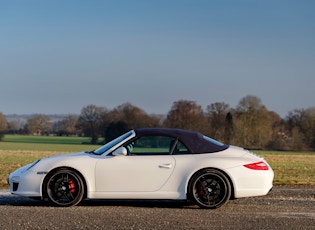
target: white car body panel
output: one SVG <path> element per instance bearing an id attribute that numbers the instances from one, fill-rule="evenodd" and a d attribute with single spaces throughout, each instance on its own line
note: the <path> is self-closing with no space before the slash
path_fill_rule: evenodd
<path id="1" fill-rule="evenodd" d="M 124 192 L 128 193 L 133 192 L 154 192 L 161 189 L 170 177 L 175 167 L 175 161 L 173 156 L 169 155 L 167 156 L 117 156 L 99 160 L 96 164 L 95 171 L 96 175 L 109 175 L 102 177 L 103 176 L 96 177 L 96 192 Z"/>
<path id="2" fill-rule="evenodd" d="M 104 157 L 96 156 L 84 153 L 56 156 L 41 160 L 41 167 L 34 167 L 26 174 L 23 167 L 13 173 L 11 177 L 20 177 L 20 182 L 25 181 L 28 183 L 19 183 L 19 191 L 11 192 L 17 195 L 38 197 L 42 196 L 42 185 L 44 178 L 47 174 L 36 174 L 39 172 L 48 172 L 56 168 L 63 167 L 67 167 L 77 169 L 82 175 L 87 184 L 88 191 L 87 198 L 109 198 L 118 199 L 122 198 L 165 199 L 185 199 L 188 185 L 190 177 L 197 171 L 204 168 L 216 168 L 222 170 L 230 177 L 235 188 L 235 198 L 264 195 L 271 189 L 272 183 L 270 179 L 273 175 L 273 171 L 268 171 L 269 176 L 266 178 L 266 171 L 257 171 L 248 169 L 244 167 L 244 163 L 248 163 L 264 160 L 253 155 L 248 156 L 248 162 L 244 162 L 244 157 L 241 161 L 238 156 L 243 156 L 246 152 L 238 148 L 231 147 L 225 152 L 206 154 L 196 154 L 165 156 L 116 156 Z M 149 195 L 145 192 L 151 192 Z M 239 151 L 238 155 L 235 151 Z M 229 156 L 233 153 L 233 157 Z"/>
<path id="3" fill-rule="evenodd" d="M 243 165 L 261 161 L 268 165 L 263 159 L 239 147 L 230 146 L 221 152 L 196 154 L 168 155 L 135 156 L 127 155 L 112 156 L 100 155 L 96 155 L 82 152 L 80 153 L 55 156 L 43 159 L 32 167 L 28 165 L 17 170 L 9 176 L 10 190 L 12 194 L 30 197 L 43 197 L 43 184 L 46 176 L 55 169 L 62 168 L 68 168 L 76 170 L 82 176 L 83 180 L 86 184 L 86 198 L 111 199 L 187 199 L 189 181 L 195 173 L 203 169 L 210 168 L 216 169 L 224 173 L 229 179 L 234 192 L 233 197 L 238 198 L 252 196 L 257 196 L 266 195 L 272 187 L 272 183 L 274 174 L 270 166 L 268 170 L 253 170 L 245 167 Z M 110 151 L 112 151 L 127 140 L 125 140 L 119 144 L 114 146 Z M 18 188 L 14 187 L 18 184 Z"/>

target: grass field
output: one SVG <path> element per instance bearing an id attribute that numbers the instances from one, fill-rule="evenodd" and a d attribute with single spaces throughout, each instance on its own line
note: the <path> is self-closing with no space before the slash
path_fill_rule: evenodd
<path id="1" fill-rule="evenodd" d="M 295 154 L 291 152 L 289 153 L 280 153 L 279 155 L 271 154 L 267 151 L 259 154 L 264 157 L 274 170 L 275 176 L 274 180 L 274 184 L 315 184 L 315 153 L 297 153 Z"/>
<path id="2" fill-rule="evenodd" d="M 24 143 L 41 143 L 60 144 L 80 144 L 89 142 L 90 138 L 86 137 L 79 137 L 73 136 L 69 137 L 61 136 L 38 136 L 18 135 L 5 135 L 3 142 L 7 142 Z"/>
<path id="3" fill-rule="evenodd" d="M 16 169 L 37 159 L 57 154 L 92 150 L 97 148 L 100 146 L 83 144 L 88 142 L 89 138 L 77 137 L 34 136 L 12 135 L 6 135 L 4 139 L 0 144 L 0 188 L 8 188 L 6 181 L 6 179 L 10 173 Z M 255 151 L 255 153 L 264 157 L 272 167 L 275 173 L 274 184 L 315 184 L 315 152 L 290 152 L 268 151 Z"/>

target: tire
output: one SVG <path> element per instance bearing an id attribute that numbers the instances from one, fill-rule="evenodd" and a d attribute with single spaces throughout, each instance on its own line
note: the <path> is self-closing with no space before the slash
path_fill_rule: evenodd
<path id="1" fill-rule="evenodd" d="M 213 169 L 206 169 L 199 172 L 193 176 L 191 180 L 189 185 L 188 192 L 189 198 L 193 200 L 199 207 L 204 208 L 213 209 L 218 208 L 226 204 L 229 200 L 231 196 L 231 186 L 229 181 L 225 175 L 221 172 L 217 170 Z"/>
<path id="2" fill-rule="evenodd" d="M 81 177 L 75 171 L 68 169 L 59 169 L 48 176 L 47 182 L 45 184 L 46 193 L 49 200 L 53 205 L 63 207 L 73 206 L 76 205 L 82 201 L 84 194 L 84 185 Z"/>

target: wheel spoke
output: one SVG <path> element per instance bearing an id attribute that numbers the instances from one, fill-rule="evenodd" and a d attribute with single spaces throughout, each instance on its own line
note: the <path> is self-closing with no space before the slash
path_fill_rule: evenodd
<path id="1" fill-rule="evenodd" d="M 230 191 L 226 181 L 223 177 L 214 173 L 210 173 L 206 172 L 205 173 L 196 178 L 193 185 L 193 197 L 198 204 L 202 207 L 210 208 L 214 208 L 218 207 L 227 202 L 228 199 L 230 195 Z"/>
<path id="2" fill-rule="evenodd" d="M 71 201 L 75 199 L 75 198 L 71 192 L 70 191 L 66 193 L 68 194 L 66 196 L 70 202 Z"/>
<path id="3" fill-rule="evenodd" d="M 62 170 L 66 172 L 60 172 L 55 174 L 48 180 L 47 187 L 47 194 L 49 199 L 54 203 L 61 206 L 68 206 L 76 204 L 81 201 L 81 200 L 83 196 L 83 189 L 81 180 L 78 178 L 76 174 L 71 172 L 71 171 L 66 170 Z"/>

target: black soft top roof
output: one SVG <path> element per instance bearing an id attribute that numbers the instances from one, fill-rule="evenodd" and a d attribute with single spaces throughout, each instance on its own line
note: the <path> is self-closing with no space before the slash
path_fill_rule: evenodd
<path id="1" fill-rule="evenodd" d="M 140 128 L 134 130 L 137 136 L 154 135 L 165 135 L 170 136 L 176 138 L 184 144 L 185 144 L 187 148 L 192 152 L 190 153 L 211 153 L 220 151 L 224 150 L 228 148 L 228 145 L 223 144 L 221 145 L 214 142 L 209 141 L 204 138 L 204 135 L 198 132 L 180 129 L 170 128 Z"/>

